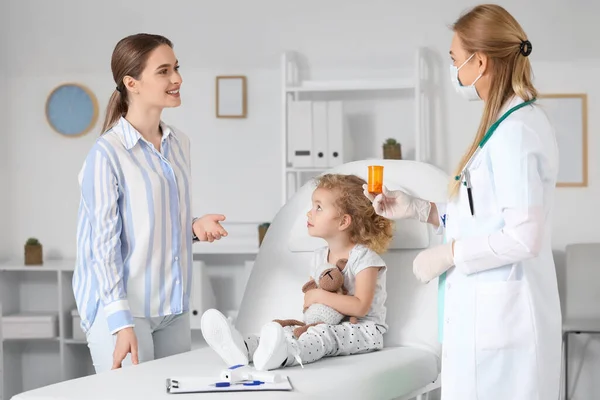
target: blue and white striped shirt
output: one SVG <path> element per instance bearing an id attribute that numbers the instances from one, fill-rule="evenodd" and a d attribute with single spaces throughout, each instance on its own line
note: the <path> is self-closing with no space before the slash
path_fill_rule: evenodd
<path id="1" fill-rule="evenodd" d="M 114 127 L 100 137 L 87 156 L 79 176 L 81 191 L 77 232 L 77 258 L 73 281 L 73 288 L 83 330 L 87 332 L 93 323 L 99 306 L 103 306 L 111 333 L 134 324 L 133 317 L 154 317 L 188 312 L 192 267 L 192 230 L 190 160 L 190 145 L 188 137 L 161 122 L 163 133 L 160 152 L 137 131 L 125 118 L 121 118 Z"/>

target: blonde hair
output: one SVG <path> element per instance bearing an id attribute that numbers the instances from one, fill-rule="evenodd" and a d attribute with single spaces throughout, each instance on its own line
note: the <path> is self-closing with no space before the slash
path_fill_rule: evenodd
<path id="1" fill-rule="evenodd" d="M 393 237 L 393 221 L 376 214 L 370 200 L 364 196 L 362 185 L 368 183 L 356 175 L 326 174 L 319 177 L 315 178 L 317 187 L 333 191 L 337 193 L 336 206 L 341 214 L 347 214 L 351 216 L 351 223 L 349 228 L 350 240 L 354 243 L 363 245 L 378 253 L 382 253 L 386 251 Z"/>
<path id="2" fill-rule="evenodd" d="M 138 80 L 146 66 L 146 63 L 152 51 L 162 45 L 167 45 L 172 48 L 173 46 L 172 42 L 163 36 L 159 35 L 141 33 L 128 36 L 120 40 L 115 47 L 111 59 L 111 69 L 116 87 L 109 100 L 107 107 L 106 114 L 101 133 L 102 134 L 114 126 L 119 119 L 127 114 L 129 106 L 129 99 L 128 92 L 124 85 L 123 80 L 126 76 L 130 76 Z"/>
<path id="3" fill-rule="evenodd" d="M 491 70 L 491 86 L 476 136 L 467 152 L 463 156 L 454 175 L 459 175 L 475 151 L 491 125 L 495 122 L 502 107 L 515 94 L 526 102 L 537 96 L 537 92 L 533 85 L 531 65 L 528 56 L 531 51 L 531 46 L 524 31 L 514 17 L 501 6 L 490 4 L 476 6 L 457 20 L 452 27 L 468 54 L 480 53 L 487 56 Z M 458 192 L 461 182 L 453 177 L 450 186 L 450 197 L 455 196 Z"/>

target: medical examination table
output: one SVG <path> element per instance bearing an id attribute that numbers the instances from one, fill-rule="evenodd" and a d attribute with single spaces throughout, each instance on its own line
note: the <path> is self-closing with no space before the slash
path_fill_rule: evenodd
<path id="1" fill-rule="evenodd" d="M 396 232 L 390 250 L 382 256 L 388 264 L 387 291 L 387 319 L 390 328 L 385 336 L 385 349 L 368 354 L 327 358 L 306 366 L 281 369 L 281 373 L 288 375 L 294 390 L 290 392 L 260 392 L 196 394 L 166 394 L 166 379 L 175 376 L 217 376 L 226 366 L 209 347 L 135 366 L 51 385 L 16 395 L 13 400 L 78 400 L 191 399 L 228 398 L 284 399 L 290 398 L 397 399 L 425 398 L 427 393 L 439 387 L 440 347 L 438 340 L 438 280 L 425 284 L 419 283 L 412 274 L 412 262 L 417 253 L 423 249 L 441 242 L 441 237 L 429 226 L 413 220 L 396 222 Z M 306 213 L 310 207 L 313 184 L 309 183 L 301 188 L 277 214 L 264 239 L 246 288 L 236 325 L 241 332 L 258 332 L 265 322 L 278 318 L 302 318 L 303 297 L 301 289 L 308 277 L 311 252 L 326 242 L 308 236 L 306 230 Z M 358 175 L 366 179 L 368 165 L 375 163 L 385 166 L 384 175 L 386 185 L 391 189 L 401 188 L 412 194 L 432 200 L 444 200 L 449 176 L 429 164 L 411 161 L 387 160 L 350 162 L 335 168 L 333 172 Z"/>

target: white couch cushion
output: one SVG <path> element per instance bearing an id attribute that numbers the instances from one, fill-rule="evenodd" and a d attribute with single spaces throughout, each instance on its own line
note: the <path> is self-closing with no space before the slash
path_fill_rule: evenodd
<path id="1" fill-rule="evenodd" d="M 274 319 L 302 319 L 303 297 L 301 290 L 309 275 L 313 244 L 296 242 L 298 251 L 291 251 L 292 236 L 308 238 L 305 225 L 305 217 L 314 187 L 312 183 L 302 187 L 276 215 L 263 241 L 244 295 L 236 323 L 241 332 L 248 333 L 258 333 L 263 324 Z M 440 351 L 437 328 L 437 280 L 425 285 L 417 280 L 412 272 L 412 263 L 421 248 L 441 243 L 441 236 L 434 234 L 428 225 L 413 221 L 418 226 L 403 225 L 401 220 L 398 227 L 407 227 L 397 237 L 413 238 L 413 246 L 391 250 L 382 255 L 388 266 L 387 279 L 388 298 L 386 302 L 388 330 L 384 337 L 385 346 L 411 346 L 429 350 L 436 354 Z M 431 165 L 412 161 L 398 160 L 377 160 L 378 164 L 385 165 L 385 184 L 392 182 L 390 186 L 404 188 L 415 195 L 434 201 L 445 200 L 447 193 L 448 175 Z M 364 176 L 371 161 L 359 161 L 337 167 L 330 172 Z M 406 238 L 401 245 L 410 242 Z"/>
<path id="2" fill-rule="evenodd" d="M 313 364 L 309 368 L 293 367 L 278 371 L 288 376 L 293 387 L 293 392 L 221 393 L 196 395 L 204 399 L 242 398 L 247 399 L 327 398 L 358 399 L 389 399 L 410 393 L 436 380 L 438 373 L 437 358 L 428 351 L 411 348 L 389 348 L 376 352 L 367 354 L 325 359 Z M 17 395 L 13 400 L 75 400 L 84 399 L 88 400 L 173 399 L 174 395 L 166 393 L 166 379 L 170 377 L 197 376 L 218 378 L 220 371 L 228 367 L 209 347 L 198 350 L 135 366 L 53 385 Z M 194 395 L 183 395 L 186 399 Z"/>

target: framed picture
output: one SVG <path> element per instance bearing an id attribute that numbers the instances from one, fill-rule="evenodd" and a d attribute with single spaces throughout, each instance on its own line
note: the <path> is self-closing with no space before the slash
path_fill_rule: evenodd
<path id="1" fill-rule="evenodd" d="M 216 118 L 246 118 L 247 112 L 247 95 L 246 91 L 247 87 L 246 76 L 216 76 Z"/>
<path id="2" fill-rule="evenodd" d="M 559 153 L 559 170 L 557 182 L 557 187 L 586 187 L 588 183 L 588 153 L 587 110 L 587 94 L 545 94 L 538 96 L 538 101 L 550 119 L 555 129 Z"/>

